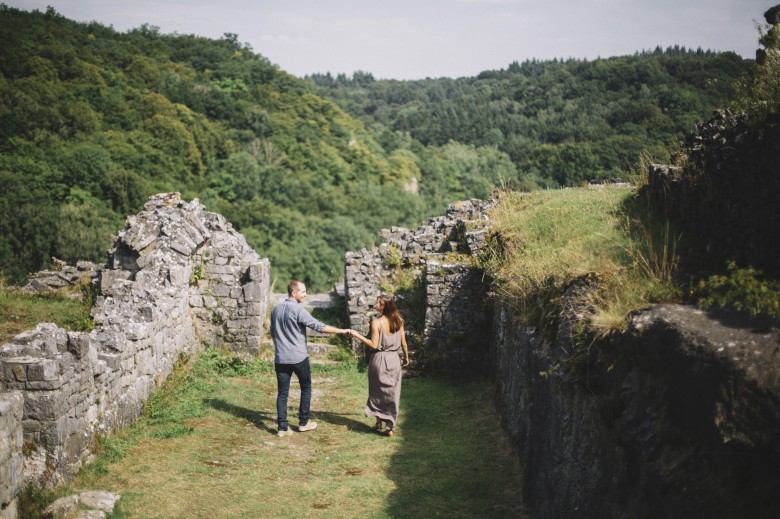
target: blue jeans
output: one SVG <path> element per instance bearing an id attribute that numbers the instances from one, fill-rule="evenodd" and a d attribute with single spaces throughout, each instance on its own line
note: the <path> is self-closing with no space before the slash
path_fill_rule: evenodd
<path id="1" fill-rule="evenodd" d="M 306 425 L 309 419 L 312 388 L 311 373 L 309 357 L 296 364 L 275 364 L 275 369 L 277 380 L 277 388 L 278 392 L 276 401 L 278 422 L 278 430 L 288 430 L 287 409 L 290 383 L 293 372 L 298 379 L 301 390 L 299 409 L 299 425 Z"/>

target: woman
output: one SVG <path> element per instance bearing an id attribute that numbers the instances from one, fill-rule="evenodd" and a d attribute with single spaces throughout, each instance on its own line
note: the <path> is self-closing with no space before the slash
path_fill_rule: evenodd
<path id="1" fill-rule="evenodd" d="M 398 352 L 403 349 L 404 359 L 403 366 L 409 366 L 408 349 L 405 336 L 404 322 L 397 310 L 393 298 L 381 294 L 377 299 L 375 308 L 381 316 L 371 322 L 371 340 L 353 330 L 350 335 L 359 340 L 371 349 L 368 366 L 369 393 L 364 415 L 376 417 L 374 429 L 381 432 L 385 426 L 385 436 L 393 436 L 398 414 L 401 384 L 401 363 Z"/>

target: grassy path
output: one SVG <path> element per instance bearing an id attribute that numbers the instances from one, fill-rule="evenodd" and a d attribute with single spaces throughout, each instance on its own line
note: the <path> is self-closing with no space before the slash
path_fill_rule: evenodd
<path id="1" fill-rule="evenodd" d="M 380 436 L 370 429 L 373 420 L 362 416 L 367 391 L 366 374 L 353 364 L 313 365 L 314 387 L 312 410 L 319 429 L 283 438 L 275 437 L 275 379 L 272 366 L 265 361 L 244 365 L 214 353 L 200 357 L 189 369 L 180 369 L 148 403 L 144 417 L 126 432 L 110 439 L 98 460 L 82 471 L 72 489 L 109 489 L 123 495 L 113 518 L 270 518 L 293 517 L 383 518 L 400 517 L 522 517 L 520 470 L 503 437 L 487 391 L 478 382 L 456 383 L 433 379 L 404 378 L 397 435 L 391 439 Z M 291 391 L 290 406 L 297 408 L 298 391 Z"/>

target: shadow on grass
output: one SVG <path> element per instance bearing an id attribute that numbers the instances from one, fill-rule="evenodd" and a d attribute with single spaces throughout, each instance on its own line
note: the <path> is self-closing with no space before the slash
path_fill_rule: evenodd
<path id="1" fill-rule="evenodd" d="M 355 415 L 351 413 L 349 414 L 326 412 L 319 411 L 314 414 L 316 419 L 318 420 L 332 425 L 345 427 L 352 432 L 367 434 L 376 434 L 373 430 L 362 421 L 346 417 Z"/>
<path id="2" fill-rule="evenodd" d="M 259 429 L 272 433 L 276 433 L 276 426 L 274 417 L 262 412 L 235 405 L 221 399 L 205 399 L 204 402 L 208 405 L 217 410 L 228 413 L 239 418 L 245 419 L 253 424 Z"/>
<path id="3" fill-rule="evenodd" d="M 221 399 L 207 399 L 203 401 L 211 407 L 218 410 L 248 421 L 260 429 L 270 433 L 276 433 L 277 427 L 275 420 L 275 416 L 262 412 L 235 405 Z M 332 425 L 345 427 L 353 432 L 368 434 L 375 433 L 364 422 L 347 417 L 355 415 L 329 412 L 317 412 L 312 414 L 312 418 Z"/>
<path id="4" fill-rule="evenodd" d="M 492 402 L 490 384 L 475 381 L 465 382 L 427 378 L 404 380 L 401 401 L 401 418 L 396 437 L 389 440 L 403 443 L 390 460 L 388 475 L 397 488 L 389 497 L 386 511 L 390 517 L 437 517 L 460 518 L 487 517 L 528 518 L 522 503 L 522 471 L 516 455 L 503 432 Z"/>

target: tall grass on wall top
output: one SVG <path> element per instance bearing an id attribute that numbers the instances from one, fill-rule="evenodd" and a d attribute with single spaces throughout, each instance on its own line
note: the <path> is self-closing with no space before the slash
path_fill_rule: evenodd
<path id="1" fill-rule="evenodd" d="M 625 187 L 607 186 L 599 189 L 580 188 L 504 194 L 490 213 L 494 233 L 501 236 L 504 246 L 502 252 L 488 257 L 484 265 L 497 280 L 499 294 L 514 307 L 521 319 L 533 325 L 549 323 L 558 315 L 558 299 L 574 281 L 585 279 L 593 282 L 595 289 L 588 297 L 589 314 L 582 317 L 589 330 L 600 337 L 625 327 L 627 313 L 650 303 L 677 298 L 678 293 L 669 274 L 674 265 L 674 249 L 668 232 L 658 238 L 658 223 L 646 220 L 649 216 L 637 213 L 632 189 Z"/>

